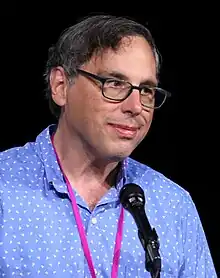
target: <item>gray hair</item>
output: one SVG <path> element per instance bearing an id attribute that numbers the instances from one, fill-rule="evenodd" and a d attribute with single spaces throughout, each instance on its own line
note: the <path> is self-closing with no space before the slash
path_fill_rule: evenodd
<path id="1" fill-rule="evenodd" d="M 52 69 L 58 66 L 62 66 L 69 80 L 73 78 L 76 74 L 76 68 L 89 61 L 94 54 L 99 53 L 107 49 L 117 50 L 122 39 L 129 36 L 141 36 L 145 38 L 151 47 L 155 58 L 157 69 L 157 74 L 159 74 L 161 57 L 159 52 L 155 45 L 154 40 L 149 30 L 143 25 L 128 18 L 109 15 L 95 15 L 83 19 L 76 24 L 63 31 L 56 44 L 50 47 L 48 53 L 48 58 L 45 71 L 46 92 L 46 96 L 49 101 L 50 110 L 55 117 L 59 118 L 61 108 L 57 105 L 54 102 L 51 95 L 50 80 L 50 74 Z"/>

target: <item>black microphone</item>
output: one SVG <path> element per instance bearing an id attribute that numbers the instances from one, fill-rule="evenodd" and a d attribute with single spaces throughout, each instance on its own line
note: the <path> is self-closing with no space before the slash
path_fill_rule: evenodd
<path id="1" fill-rule="evenodd" d="M 145 210 L 145 197 L 143 189 L 138 185 L 132 183 L 124 185 L 120 191 L 119 198 L 121 203 L 124 208 L 130 212 L 134 219 L 136 223 L 138 230 L 138 235 L 142 245 L 145 251 L 146 257 L 146 270 L 149 271 L 154 278 L 159 278 L 161 269 L 161 260 L 159 252 L 159 243 L 157 234 L 155 228 L 152 229 L 146 215 Z"/>

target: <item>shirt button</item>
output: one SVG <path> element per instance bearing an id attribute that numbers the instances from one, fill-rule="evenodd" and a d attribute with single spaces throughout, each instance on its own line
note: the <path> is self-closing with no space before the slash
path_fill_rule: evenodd
<path id="1" fill-rule="evenodd" d="M 92 220 L 91 220 L 93 224 L 96 224 L 97 223 L 97 219 L 96 218 L 92 218 Z"/>

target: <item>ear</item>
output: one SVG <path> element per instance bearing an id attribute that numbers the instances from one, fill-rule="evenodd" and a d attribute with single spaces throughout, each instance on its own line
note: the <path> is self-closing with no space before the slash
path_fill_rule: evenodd
<path id="1" fill-rule="evenodd" d="M 52 94 L 52 98 L 55 103 L 59 106 L 64 106 L 66 102 L 66 98 L 68 83 L 68 81 L 66 77 L 64 69 L 61 67 L 57 67 L 53 69 L 52 70 L 50 76 L 50 83 Z"/>

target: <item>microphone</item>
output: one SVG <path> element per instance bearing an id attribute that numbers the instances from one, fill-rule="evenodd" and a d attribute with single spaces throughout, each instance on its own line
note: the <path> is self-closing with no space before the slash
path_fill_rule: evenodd
<path id="1" fill-rule="evenodd" d="M 152 229 L 146 215 L 145 210 L 145 197 L 143 189 L 138 185 L 132 183 L 123 186 L 120 191 L 119 196 L 120 201 L 122 205 L 126 210 L 130 212 L 134 219 L 138 229 L 138 235 L 142 245 L 145 251 L 146 257 L 146 262 L 145 264 L 146 270 L 150 272 L 153 278 L 159 278 L 161 269 L 161 260 L 159 252 L 159 246 L 158 237 L 155 228 Z"/>

